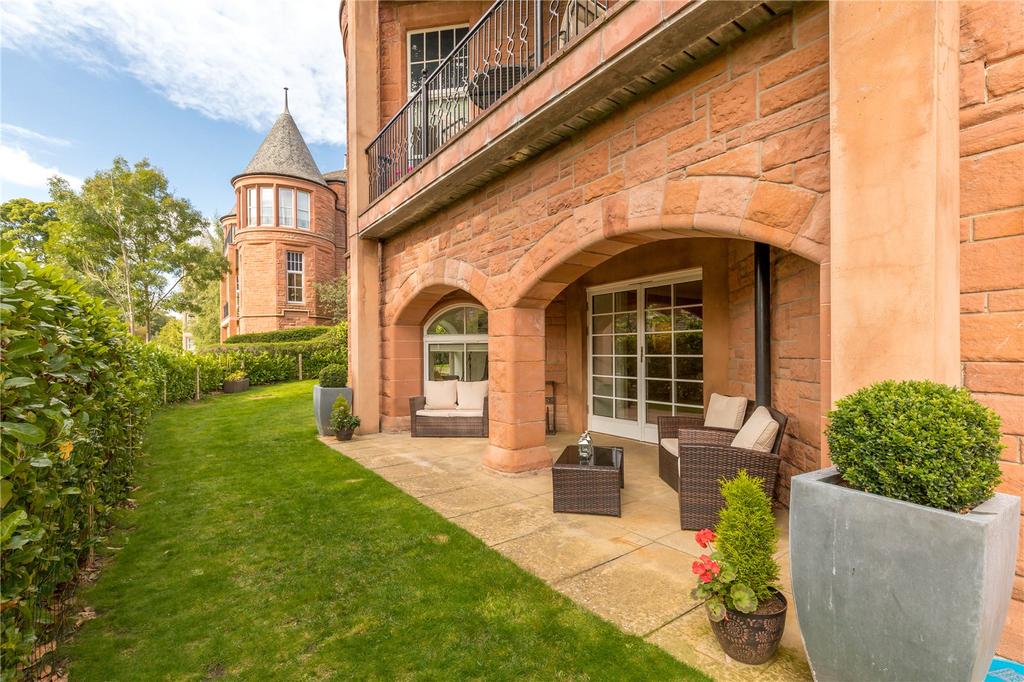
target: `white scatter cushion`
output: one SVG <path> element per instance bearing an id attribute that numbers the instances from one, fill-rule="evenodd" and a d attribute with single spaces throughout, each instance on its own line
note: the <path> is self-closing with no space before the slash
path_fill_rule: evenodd
<path id="1" fill-rule="evenodd" d="M 451 410 L 439 409 L 420 409 L 415 414 L 420 417 L 458 418 L 482 417 L 482 410 L 473 410 L 455 409 Z"/>
<path id="2" fill-rule="evenodd" d="M 664 438 L 660 440 L 660 445 L 667 451 L 674 456 L 677 457 L 679 456 L 678 451 L 678 438 Z"/>
<path id="3" fill-rule="evenodd" d="M 709 427 L 736 430 L 742 426 L 748 400 L 743 396 L 736 397 L 726 396 L 712 392 L 705 417 L 704 426 Z"/>
<path id="4" fill-rule="evenodd" d="M 457 381 L 453 380 L 447 381 L 425 381 L 425 387 L 424 391 L 425 401 L 425 408 L 429 410 L 436 410 L 455 409 L 457 405 Z"/>
<path id="5" fill-rule="evenodd" d="M 739 431 L 730 445 L 736 447 L 764 452 L 771 452 L 780 425 L 772 417 L 766 407 L 759 406 Z"/>
<path id="6" fill-rule="evenodd" d="M 452 383 L 457 383 L 457 401 L 458 409 L 463 410 L 482 410 L 484 399 L 487 395 L 488 385 L 488 381 L 467 382 L 459 381 Z"/>

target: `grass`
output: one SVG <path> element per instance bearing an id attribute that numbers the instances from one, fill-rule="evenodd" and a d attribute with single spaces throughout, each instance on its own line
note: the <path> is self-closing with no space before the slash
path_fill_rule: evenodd
<path id="1" fill-rule="evenodd" d="M 662 679 L 707 680 L 661 650 L 583 610 L 473 537 L 367 470 L 316 441 L 311 412 L 311 382 L 293 382 L 166 409 L 156 416 L 148 438 L 148 454 L 139 467 L 138 508 L 118 514 L 116 529 L 106 543 L 113 557 L 97 582 L 79 596 L 98 613 L 63 647 L 72 680 L 331 679 Z"/>

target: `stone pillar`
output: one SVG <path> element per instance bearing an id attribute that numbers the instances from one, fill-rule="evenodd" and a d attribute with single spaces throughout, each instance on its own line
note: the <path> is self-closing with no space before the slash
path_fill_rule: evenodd
<path id="1" fill-rule="evenodd" d="M 504 472 L 518 472 L 550 466 L 551 456 L 545 444 L 545 382 L 544 309 L 522 308 L 508 308 L 489 311 L 488 321 L 489 385 L 489 443 L 484 459 L 485 466 Z"/>
<path id="2" fill-rule="evenodd" d="M 395 324 L 383 328 L 383 359 L 381 425 L 382 430 L 391 432 L 408 430 L 410 426 L 409 398 L 421 394 L 423 383 L 423 357 L 424 353 L 422 325 Z"/>
<path id="3" fill-rule="evenodd" d="M 353 152 L 348 155 L 347 229 L 349 257 L 349 384 L 353 388 L 354 412 L 363 422 L 358 433 L 374 433 L 380 430 L 381 372 L 380 285 L 380 260 L 378 243 L 358 237 L 358 217 L 369 203 L 367 158 L 363 151 L 377 133 L 379 96 L 377 78 L 355 78 L 355 73 L 369 74 L 378 73 L 377 35 L 378 31 L 378 3 L 374 1 L 346 2 L 347 25 L 344 35 L 346 44 L 348 121 L 347 148 Z"/>
<path id="4" fill-rule="evenodd" d="M 830 3 L 831 299 L 831 402 L 880 379 L 929 379 L 953 385 L 959 384 L 958 115 L 958 3 L 933 0 L 867 2 L 843 0 Z"/>

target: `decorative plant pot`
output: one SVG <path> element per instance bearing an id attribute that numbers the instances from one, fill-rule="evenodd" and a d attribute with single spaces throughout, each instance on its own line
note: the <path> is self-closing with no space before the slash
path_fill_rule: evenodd
<path id="1" fill-rule="evenodd" d="M 967 514 L 959 514 L 883 497 L 846 487 L 835 467 L 796 476 L 792 479 L 790 517 L 790 548 L 793 588 L 801 630 L 812 670 L 817 682 L 928 680 L 983 681 L 1000 637 L 1011 595 L 1020 519 L 1020 498 L 999 493 Z"/>
<path id="2" fill-rule="evenodd" d="M 476 74 L 468 86 L 468 95 L 475 105 L 481 109 L 486 109 L 499 99 L 530 72 L 526 66 L 515 64 L 490 67 Z"/>
<path id="3" fill-rule="evenodd" d="M 730 658 L 746 664 L 760 664 L 766 662 L 775 654 L 784 631 L 788 604 L 785 598 L 780 592 L 774 591 L 776 599 L 760 606 L 757 612 L 746 614 L 728 608 L 726 619 L 717 622 L 711 621 L 711 627 L 721 647 Z"/>
<path id="4" fill-rule="evenodd" d="M 348 441 L 352 440 L 353 432 L 352 428 L 347 430 L 340 430 L 336 431 L 337 440 L 342 441 Z"/>
<path id="5" fill-rule="evenodd" d="M 235 380 L 226 380 L 223 385 L 223 393 L 236 393 L 248 390 L 250 386 L 250 381 L 247 377 L 243 379 Z"/>
<path id="6" fill-rule="evenodd" d="M 313 386 L 313 408 L 318 432 L 320 436 L 334 435 L 334 430 L 330 425 L 330 418 L 333 405 L 337 398 L 343 394 L 351 406 L 353 398 L 352 388 L 347 387 L 323 387 L 318 384 Z"/>

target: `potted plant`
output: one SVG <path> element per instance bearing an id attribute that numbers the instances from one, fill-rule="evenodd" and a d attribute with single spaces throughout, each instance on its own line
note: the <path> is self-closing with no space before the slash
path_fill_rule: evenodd
<path id="1" fill-rule="evenodd" d="M 313 393 L 314 413 L 318 432 L 321 436 L 334 434 L 331 424 L 331 415 L 332 407 L 339 396 L 345 396 L 351 406 L 353 397 L 352 389 L 345 386 L 347 379 L 347 371 L 344 365 L 336 364 L 331 364 L 326 366 L 320 371 L 318 383 L 313 386 Z"/>
<path id="2" fill-rule="evenodd" d="M 1001 476 L 998 461 L 1001 447 L 998 416 L 972 398 L 967 390 L 926 381 L 886 381 L 860 390 L 838 401 L 828 420 L 827 438 L 834 467 L 792 478 L 790 537 L 793 594 L 809 661 L 817 680 L 983 680 L 996 647 L 1010 600 L 1017 551 L 1020 498 L 994 492 Z"/>
<path id="3" fill-rule="evenodd" d="M 332 409 L 330 422 L 338 440 L 343 441 L 347 441 L 351 440 L 354 430 L 360 425 L 361 421 L 359 417 L 351 414 L 351 408 L 349 403 L 344 396 L 339 396 L 336 400 Z"/>
<path id="4" fill-rule="evenodd" d="M 236 370 L 226 374 L 223 386 L 223 393 L 235 393 L 244 391 L 248 389 L 250 385 L 250 381 L 246 374 L 243 370 Z"/>
<path id="5" fill-rule="evenodd" d="M 779 567 L 773 556 L 776 550 L 777 535 L 770 501 L 759 478 L 749 476 L 745 470 L 740 470 L 735 478 L 721 483 L 721 491 L 725 502 L 715 531 L 704 529 L 696 533 L 696 543 L 709 551 L 692 564 L 692 570 L 698 577 L 698 584 L 692 593 L 695 599 L 703 599 L 713 632 L 726 654 L 737 661 L 749 664 L 765 663 L 776 652 L 785 627 L 787 601 L 777 587 Z"/>

